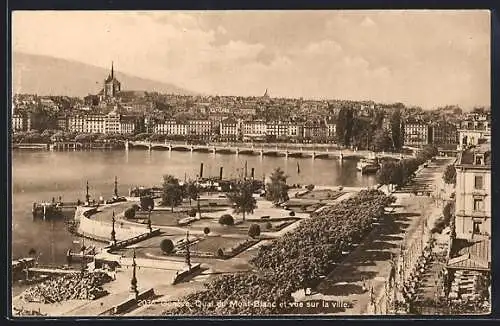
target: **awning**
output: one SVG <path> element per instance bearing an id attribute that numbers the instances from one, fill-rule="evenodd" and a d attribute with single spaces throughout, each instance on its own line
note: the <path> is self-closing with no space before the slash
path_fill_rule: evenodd
<path id="1" fill-rule="evenodd" d="M 469 246 L 464 247 L 460 249 L 457 257 L 450 258 L 447 265 L 447 268 L 452 269 L 479 270 L 478 271 L 491 271 L 491 240 L 482 240 L 476 242 Z"/>

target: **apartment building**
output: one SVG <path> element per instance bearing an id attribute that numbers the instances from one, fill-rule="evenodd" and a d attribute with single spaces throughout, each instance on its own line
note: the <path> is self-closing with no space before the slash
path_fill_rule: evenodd
<path id="1" fill-rule="evenodd" d="M 120 116 L 116 111 L 115 109 L 105 116 L 105 128 L 104 133 L 109 134 L 115 134 L 120 133 L 121 129 L 120 128 Z"/>
<path id="2" fill-rule="evenodd" d="M 158 134 L 173 135 L 187 135 L 188 133 L 188 125 L 183 123 L 178 123 L 174 120 L 165 120 L 164 122 L 156 124 L 154 127 L 154 132 Z"/>
<path id="3" fill-rule="evenodd" d="M 91 114 L 93 115 L 88 115 L 85 117 L 84 124 L 84 132 L 87 133 L 105 133 L 106 127 L 106 116 L 101 114 Z"/>
<path id="4" fill-rule="evenodd" d="M 328 132 L 328 130 L 325 124 L 318 123 L 314 122 L 306 122 L 303 128 L 303 138 L 309 140 L 318 140 L 316 141 L 322 140 L 326 140 Z"/>
<path id="5" fill-rule="evenodd" d="M 457 239 L 464 239 L 471 240 L 478 237 L 491 235 L 491 144 L 486 141 L 464 151 L 459 154 L 457 162 L 455 166 L 457 174 L 456 178 L 455 205 L 455 230 Z"/>
<path id="6" fill-rule="evenodd" d="M 284 136 L 288 136 L 289 128 L 290 123 L 281 121 L 277 121 L 275 122 L 268 122 L 266 125 L 266 135 L 269 136 L 279 137 Z"/>
<path id="7" fill-rule="evenodd" d="M 188 123 L 188 134 L 193 135 L 210 135 L 212 132 L 213 124 L 211 120 L 189 120 Z"/>
<path id="8" fill-rule="evenodd" d="M 266 134 L 267 128 L 267 124 L 262 120 L 254 120 L 252 121 L 246 121 L 242 122 L 241 126 L 242 132 L 244 136 L 250 136 L 255 135 L 262 136 Z"/>
<path id="9" fill-rule="evenodd" d="M 121 134 L 130 134 L 134 133 L 136 124 L 136 117 L 132 116 L 121 116 L 120 121 L 120 125 L 119 129 Z"/>
<path id="10" fill-rule="evenodd" d="M 235 119 L 231 118 L 230 118 L 223 120 L 220 124 L 220 130 L 219 128 L 221 138 L 225 140 L 236 140 L 239 138 L 240 132 L 240 122 Z"/>
<path id="11" fill-rule="evenodd" d="M 436 122 L 431 125 L 431 135 L 432 143 L 437 146 L 450 145 L 458 145 L 458 132 L 456 127 L 454 124 L 444 121 L 439 121 L 441 122 Z"/>
<path id="12" fill-rule="evenodd" d="M 488 115 L 471 114 L 466 116 L 466 120 L 462 121 L 458 130 L 458 137 L 460 149 L 465 147 L 478 145 L 478 142 L 483 139 L 491 141 L 491 121 Z"/>
<path id="13" fill-rule="evenodd" d="M 28 114 L 13 114 L 12 119 L 12 130 L 15 131 L 30 131 L 31 129 L 31 119 Z"/>
<path id="14" fill-rule="evenodd" d="M 414 121 L 405 123 L 404 130 L 404 145 L 409 146 L 424 146 L 432 142 L 432 136 L 430 131 L 430 127 L 427 123 L 423 122 L 412 122 Z"/>
<path id="15" fill-rule="evenodd" d="M 67 130 L 71 132 L 76 132 L 81 133 L 85 132 L 85 127 L 86 117 L 82 115 L 73 115 L 69 117 L 68 118 L 68 128 Z"/>

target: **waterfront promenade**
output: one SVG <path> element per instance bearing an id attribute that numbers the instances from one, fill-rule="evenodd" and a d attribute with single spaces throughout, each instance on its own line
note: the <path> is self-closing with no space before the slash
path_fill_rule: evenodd
<path id="1" fill-rule="evenodd" d="M 391 259 L 399 256 L 401 247 L 411 243 L 422 236 L 422 227 L 427 220 L 427 236 L 435 221 L 441 214 L 442 207 L 436 204 L 432 198 L 427 196 L 415 196 L 411 188 L 406 192 L 398 192 L 393 194 L 397 199 L 384 218 L 359 247 L 357 248 L 323 280 L 310 296 L 302 297 L 303 300 L 320 299 L 344 302 L 350 304 L 349 308 L 339 310 L 338 315 L 381 314 L 387 313 L 388 308 L 385 299 L 385 286 L 391 272 Z M 425 184 L 436 185 L 441 183 L 442 172 L 451 161 L 447 159 L 438 159 L 436 163 L 432 163 L 418 174 L 413 187 L 421 187 Z M 363 291 L 363 285 L 368 289 L 373 288 L 375 305 L 371 305 L 370 291 Z M 424 243 L 427 239 L 421 239 Z"/>

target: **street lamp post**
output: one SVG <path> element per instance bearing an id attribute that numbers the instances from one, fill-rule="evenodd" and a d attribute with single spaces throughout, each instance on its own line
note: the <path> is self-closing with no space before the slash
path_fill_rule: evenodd
<path id="1" fill-rule="evenodd" d="M 133 269 L 132 273 L 131 286 L 130 291 L 132 296 L 137 300 L 138 296 L 138 289 L 137 285 L 136 268 L 137 267 L 136 260 L 136 252 L 134 248 L 133 254 L 133 258 L 132 265 Z"/>
<path id="2" fill-rule="evenodd" d="M 116 238 L 115 225 L 116 220 L 115 219 L 115 214 L 113 210 L 112 215 L 112 226 L 111 235 L 111 239 L 113 246 L 116 246 L 116 242 L 117 242 Z"/>
<path id="3" fill-rule="evenodd" d="M 114 195 L 116 199 L 118 196 L 118 185 L 117 176 L 115 176 L 114 187 Z"/>
<path id="4" fill-rule="evenodd" d="M 186 252 L 185 261 L 188 267 L 188 270 L 191 271 L 191 259 L 190 250 L 189 231 L 187 231 L 186 234 Z"/>
<path id="5" fill-rule="evenodd" d="M 151 207 L 148 211 L 148 221 L 147 223 L 149 232 L 152 233 L 152 229 L 151 216 Z"/>
<path id="6" fill-rule="evenodd" d="M 89 186 L 88 180 L 87 179 L 86 186 L 86 194 L 85 199 L 86 197 L 86 203 L 89 204 L 90 204 Z"/>
<path id="7" fill-rule="evenodd" d="M 86 270 L 85 261 L 84 263 L 85 257 L 85 241 L 84 243 L 85 238 L 82 234 L 82 246 L 81 255 L 82 253 L 81 262 L 81 275 L 83 276 Z"/>

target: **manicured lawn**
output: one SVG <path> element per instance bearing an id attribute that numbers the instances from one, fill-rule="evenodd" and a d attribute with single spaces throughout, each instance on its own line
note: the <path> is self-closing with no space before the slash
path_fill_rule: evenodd
<path id="1" fill-rule="evenodd" d="M 242 243 L 246 240 L 242 239 L 238 239 L 221 237 L 217 236 L 213 237 L 208 236 L 197 243 L 191 245 L 190 248 L 193 252 L 200 251 L 198 252 L 216 253 L 219 248 L 222 248 L 224 252 L 228 251 L 232 248 L 237 246 L 240 243 Z"/>
<path id="2" fill-rule="evenodd" d="M 279 231 L 283 227 L 282 224 L 287 222 L 288 226 L 299 218 L 290 217 L 289 219 L 284 219 L 277 221 L 269 221 L 265 220 L 253 221 L 247 221 L 231 226 L 220 225 L 217 219 L 204 219 L 192 222 L 189 227 L 198 230 L 202 230 L 207 226 L 211 232 L 224 235 L 227 234 L 233 234 L 246 235 L 251 224 L 259 224 L 260 226 L 261 232 L 268 232 Z M 270 229 L 267 228 L 267 223 L 271 222 L 272 228 Z"/>
<path id="3" fill-rule="evenodd" d="M 178 226 L 178 220 L 187 217 L 187 214 L 182 212 L 174 212 L 174 213 L 167 211 L 153 211 L 151 214 L 151 221 L 153 225 L 170 226 Z M 141 213 L 136 214 L 136 221 L 139 222 L 147 223 L 148 215 L 147 213 Z"/>

